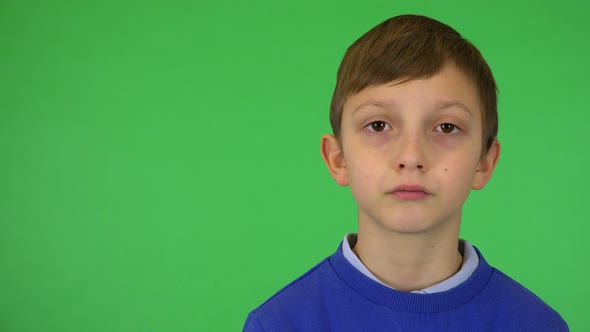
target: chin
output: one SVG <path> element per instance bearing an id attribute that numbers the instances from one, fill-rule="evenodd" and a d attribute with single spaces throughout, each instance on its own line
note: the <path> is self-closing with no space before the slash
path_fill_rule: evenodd
<path id="1" fill-rule="evenodd" d="M 381 223 L 384 227 L 393 232 L 400 233 L 422 233 L 427 232 L 432 229 L 435 225 L 431 222 L 426 221 L 429 219 L 422 216 L 409 216 L 399 216 L 392 218 L 387 218 L 390 220 L 385 220 Z"/>
<path id="2" fill-rule="evenodd" d="M 361 210 L 359 216 L 359 223 L 362 223 L 376 230 L 380 229 L 386 232 L 413 234 L 427 233 L 439 227 L 443 226 L 444 221 L 428 212 L 426 208 L 421 207 L 401 208 L 397 207 L 395 208 L 383 209 L 375 213 L 370 213 L 369 210 Z"/>
<path id="3" fill-rule="evenodd" d="M 415 234 L 426 233 L 432 229 L 432 225 L 419 224 L 403 223 L 395 223 L 397 224 L 390 225 L 386 224 L 385 226 L 392 232 L 404 234 Z"/>

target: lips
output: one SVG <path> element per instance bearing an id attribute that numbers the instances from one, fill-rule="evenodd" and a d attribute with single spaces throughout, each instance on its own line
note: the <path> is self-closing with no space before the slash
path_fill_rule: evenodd
<path id="1" fill-rule="evenodd" d="M 420 185 L 410 184 L 406 184 L 395 187 L 389 194 L 403 200 L 420 200 L 432 195 L 426 188 Z"/>

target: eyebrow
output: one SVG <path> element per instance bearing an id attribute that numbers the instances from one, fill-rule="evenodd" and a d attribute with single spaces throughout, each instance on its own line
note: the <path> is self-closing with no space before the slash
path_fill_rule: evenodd
<path id="1" fill-rule="evenodd" d="M 437 110 L 441 110 L 451 108 L 456 108 L 466 113 L 470 116 L 473 114 L 471 110 L 464 104 L 460 102 L 456 101 L 438 101 L 435 105 L 434 109 Z"/>
<path id="2" fill-rule="evenodd" d="M 373 100 L 369 100 L 362 103 L 353 110 L 352 113 L 353 114 L 359 110 L 365 108 L 369 106 L 371 106 L 379 108 L 384 108 L 388 106 L 390 107 L 395 105 L 395 102 L 391 101 L 389 101 L 385 103 L 380 101 Z"/>
<path id="3" fill-rule="evenodd" d="M 436 102 L 433 108 L 435 111 L 451 108 L 455 108 L 462 111 L 466 113 L 470 116 L 474 113 L 464 104 L 460 102 L 456 101 L 446 101 L 442 100 L 437 102 Z M 388 107 L 395 108 L 395 101 L 389 101 L 385 102 L 374 100 L 369 100 L 362 103 L 353 110 L 352 115 L 359 110 L 370 106 L 378 108 L 384 108 Z"/>

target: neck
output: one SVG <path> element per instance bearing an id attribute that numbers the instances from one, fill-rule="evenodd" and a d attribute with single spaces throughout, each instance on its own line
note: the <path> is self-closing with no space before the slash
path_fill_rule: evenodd
<path id="1" fill-rule="evenodd" d="M 458 249 L 459 225 L 459 219 L 455 222 L 448 223 L 440 229 L 417 233 L 400 233 L 372 227 L 370 223 L 362 223 L 359 218 L 359 228 L 358 239 L 353 251 L 370 271 L 379 279 L 386 284 L 398 290 L 407 292 L 423 289 L 436 284 L 450 277 L 460 270 L 462 263 L 462 257 Z"/>

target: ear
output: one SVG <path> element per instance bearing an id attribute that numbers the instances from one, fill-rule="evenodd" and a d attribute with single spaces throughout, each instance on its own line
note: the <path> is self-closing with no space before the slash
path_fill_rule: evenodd
<path id="1" fill-rule="evenodd" d="M 494 171 L 500 155 L 500 144 L 498 140 L 494 140 L 493 144 L 491 146 L 486 153 L 479 162 L 473 182 L 472 188 L 476 190 L 480 190 L 487 184 L 491 177 Z"/>
<path id="2" fill-rule="evenodd" d="M 335 136 L 328 134 L 322 135 L 321 144 L 321 151 L 322 157 L 330 173 L 333 178 L 339 185 L 344 186 L 349 185 L 346 165 L 344 159 L 343 153 L 339 145 L 338 141 Z"/>

